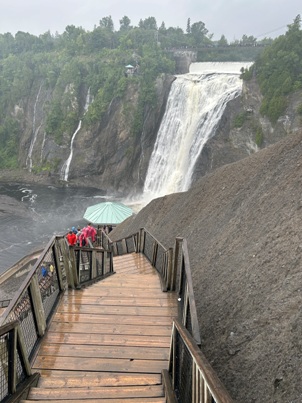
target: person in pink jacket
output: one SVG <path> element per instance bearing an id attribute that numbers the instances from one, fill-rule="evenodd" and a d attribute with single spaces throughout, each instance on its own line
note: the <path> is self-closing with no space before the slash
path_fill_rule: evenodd
<path id="1" fill-rule="evenodd" d="M 85 228 L 86 237 L 89 238 L 91 238 L 91 241 L 94 243 L 96 239 L 97 232 L 95 228 L 93 227 L 91 223 L 88 223 L 88 224 Z"/>

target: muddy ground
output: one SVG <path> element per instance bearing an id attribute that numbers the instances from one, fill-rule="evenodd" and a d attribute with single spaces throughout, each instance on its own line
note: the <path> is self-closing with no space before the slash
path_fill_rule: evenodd
<path id="1" fill-rule="evenodd" d="M 238 162 L 223 167 L 198 181 L 190 191 L 168 196 L 154 200 L 133 219 L 129 219 L 115 229 L 111 236 L 116 239 L 135 232 L 141 227 L 145 227 L 167 247 L 173 246 L 175 237 L 180 236 L 187 238 L 202 341 L 201 348 L 236 402 L 245 403 L 255 402 L 302 403 L 302 272 L 301 268 L 302 236 L 302 134 L 291 136 L 272 146 Z"/>

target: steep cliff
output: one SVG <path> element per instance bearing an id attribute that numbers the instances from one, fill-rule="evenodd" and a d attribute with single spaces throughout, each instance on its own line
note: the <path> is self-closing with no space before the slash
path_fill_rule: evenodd
<path id="1" fill-rule="evenodd" d="M 101 117 L 92 124 L 87 122 L 86 115 L 94 101 L 87 86 L 82 85 L 77 92 L 73 84 L 67 84 L 61 92 L 60 102 L 58 107 L 67 122 L 60 138 L 48 131 L 50 126 L 56 126 L 56 119 L 51 117 L 54 109 L 55 101 L 58 97 L 58 86 L 50 87 L 45 80 L 34 79 L 29 97 L 20 99 L 11 110 L 11 116 L 18 121 L 20 133 L 19 152 L 19 171 L 1 171 L 0 176 L 2 180 L 11 178 L 30 181 L 66 183 L 67 163 L 69 164 L 67 182 L 72 185 L 87 185 L 126 195 L 141 191 L 158 130 L 161 122 L 170 88 L 175 76 L 163 74 L 157 78 L 155 88 L 155 102 L 145 104 L 141 116 L 141 127 L 139 131 L 134 131 L 134 124 L 140 105 L 140 82 L 130 77 L 126 80 L 125 89 L 121 95 L 113 97 Z M 260 114 L 262 96 L 255 78 L 244 82 L 241 96 L 229 102 L 218 125 L 215 136 L 208 140 L 196 164 L 192 182 L 223 165 L 237 161 L 301 129 L 302 122 L 301 116 L 297 111 L 301 103 L 301 90 L 289 95 L 288 107 L 285 112 L 274 125 L 265 117 Z M 177 56 L 183 59 L 183 69 L 188 68 L 188 63 L 194 55 L 183 52 Z"/>
<path id="2" fill-rule="evenodd" d="M 123 96 L 113 98 L 101 120 L 91 126 L 85 123 L 85 113 L 89 105 L 93 100 L 89 98 L 88 88 L 83 88 L 80 94 L 76 94 L 72 85 L 68 85 L 63 92 L 67 104 L 65 113 L 72 111 L 83 118 L 74 122 L 72 130 L 65 130 L 60 141 L 45 132 L 50 110 L 50 106 L 56 96 L 55 91 L 48 88 L 44 82 L 33 82 L 30 98 L 20 100 L 14 107 L 11 114 L 18 121 L 21 133 L 19 147 L 19 164 L 22 170 L 14 170 L 10 172 L 6 170 L 1 172 L 2 179 L 17 178 L 33 181 L 64 183 L 62 172 L 65 163 L 72 153 L 68 175 L 68 183 L 72 185 L 89 185 L 117 192 L 124 192 L 130 188 L 134 192 L 142 186 L 149 159 L 164 110 L 170 87 L 175 76 L 163 74 L 157 78 L 155 85 L 156 98 L 154 103 L 144 107 L 142 130 L 134 135 L 133 124 L 139 104 L 139 82 L 128 78 L 127 89 Z M 80 121 L 81 125 L 80 129 L 73 138 Z"/>
<path id="3" fill-rule="evenodd" d="M 208 141 L 205 146 L 196 165 L 194 176 L 194 181 L 219 167 L 239 160 L 264 148 L 277 142 L 287 136 L 301 131 L 302 127 L 302 120 L 298 110 L 301 101 L 302 91 L 298 91 L 288 96 L 288 106 L 285 112 L 274 125 L 270 122 L 268 118 L 260 114 L 260 109 L 262 98 L 261 92 L 255 78 L 251 80 L 243 82 L 243 87 L 241 96 L 229 102 L 221 120 L 217 128 L 215 136 Z"/>

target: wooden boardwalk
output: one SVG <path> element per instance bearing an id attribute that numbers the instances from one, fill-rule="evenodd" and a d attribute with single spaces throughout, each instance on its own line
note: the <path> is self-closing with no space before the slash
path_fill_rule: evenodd
<path id="1" fill-rule="evenodd" d="M 174 293 L 165 293 L 161 292 L 159 275 L 142 254 L 131 254 L 113 258 L 115 275 L 82 290 L 68 291 L 61 301 L 33 365 L 33 370 L 42 373 L 38 386 L 31 389 L 28 399 L 23 401 L 62 403 L 79 402 L 90 403 L 94 402 L 121 403 L 165 403 L 165 398 L 161 378 L 161 370 L 167 368 L 171 333 L 172 318 L 177 315 L 177 300 Z"/>

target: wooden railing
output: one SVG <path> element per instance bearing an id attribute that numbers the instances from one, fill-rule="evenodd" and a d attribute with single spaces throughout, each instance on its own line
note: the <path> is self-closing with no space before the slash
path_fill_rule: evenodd
<path id="1" fill-rule="evenodd" d="M 176 291 L 178 295 L 178 317 L 173 324 L 170 353 L 169 370 L 162 371 L 162 377 L 165 389 L 167 403 L 233 403 L 232 399 L 212 368 L 200 350 L 201 341 L 190 266 L 187 242 L 184 238 L 176 238 L 174 248 L 167 249 L 143 227 L 139 232 L 121 240 L 113 241 L 109 240 L 108 245 L 113 248 L 114 254 L 119 255 L 135 251 L 143 253 L 160 274 L 164 291 Z"/>
<path id="2" fill-rule="evenodd" d="M 173 324 L 170 352 L 169 369 L 163 371 L 163 377 L 165 384 L 167 403 L 183 402 L 190 403 L 234 403 L 228 392 L 203 354 L 196 344 L 195 341 L 189 332 L 179 321 L 175 320 Z"/>
<path id="3" fill-rule="evenodd" d="M 0 401 L 2 402 L 8 395 L 15 395 L 17 402 L 18 400 L 16 394 L 21 398 L 24 390 L 26 390 L 37 382 L 38 378 L 38 374 L 32 374 L 31 367 L 29 362 L 23 337 L 18 321 L 14 321 L 5 325 L 0 328 L 0 367 L 1 365 L 0 374 Z"/>
<path id="4" fill-rule="evenodd" d="M 21 286 L 0 318 L 0 334 L 13 323 L 18 323 L 16 333 L 22 342 L 22 357 L 27 357 L 28 362 L 31 362 L 37 347 L 46 330 L 48 324 L 61 295 L 68 288 L 79 288 L 94 281 L 104 278 L 113 273 L 112 252 L 93 248 L 84 248 L 70 247 L 64 237 L 53 237 L 43 251 Z M 17 384 L 23 379 L 14 375 L 15 368 L 15 359 L 11 360 L 5 345 L 5 341 L 10 338 L 12 333 L 7 336 L 0 337 L 0 391 L 1 401 L 12 393 L 14 389 L 10 387 L 10 377 L 18 378 Z M 18 345 L 14 342 L 14 348 L 18 350 Z M 30 376 L 27 370 L 24 376 Z"/>

